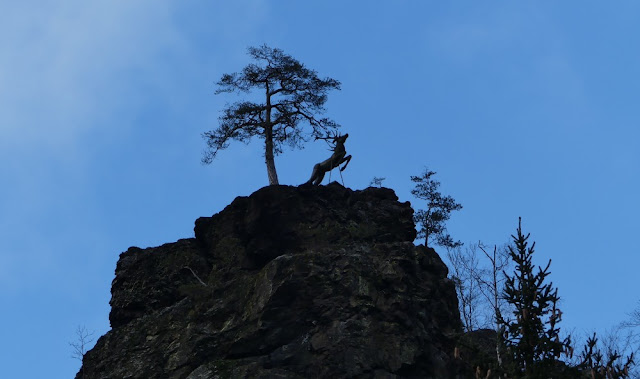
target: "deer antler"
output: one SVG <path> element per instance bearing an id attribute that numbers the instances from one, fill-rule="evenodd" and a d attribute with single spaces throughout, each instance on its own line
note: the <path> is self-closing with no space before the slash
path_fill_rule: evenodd
<path id="1" fill-rule="evenodd" d="M 332 133 L 334 134 L 333 135 L 329 133 L 326 137 L 322 137 L 318 135 L 316 135 L 314 140 L 319 140 L 319 139 L 327 141 L 329 140 L 333 140 L 340 137 L 337 131 L 336 131 Z"/>
<path id="2" fill-rule="evenodd" d="M 331 173 L 331 169 L 338 167 L 343 163 L 345 163 L 343 167 L 338 171 L 342 172 L 347 166 L 351 159 L 351 155 L 346 156 L 346 151 L 344 145 L 346 140 L 349 136 L 349 134 L 340 135 L 336 130 L 332 133 L 328 133 L 327 137 L 322 137 L 318 135 L 314 136 L 316 140 L 321 139 L 325 141 L 330 146 L 330 150 L 333 151 L 332 155 L 326 160 L 315 165 L 311 177 L 307 183 L 317 185 L 321 183 L 326 172 Z"/>
<path id="3" fill-rule="evenodd" d="M 330 146 L 330 150 L 332 151 L 336 148 L 335 147 L 337 141 L 336 140 L 341 137 L 337 131 L 334 131 L 333 134 L 329 133 L 326 137 L 321 137 L 317 135 L 316 135 L 314 140 L 323 140 Z"/>

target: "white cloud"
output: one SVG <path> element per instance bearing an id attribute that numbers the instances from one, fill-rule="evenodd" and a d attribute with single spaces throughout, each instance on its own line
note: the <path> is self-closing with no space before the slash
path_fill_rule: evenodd
<path id="1" fill-rule="evenodd" d="M 212 84 L 222 72 L 210 67 L 230 59 L 229 54 L 244 60 L 246 46 L 255 42 L 251 38 L 263 38 L 256 30 L 261 26 L 267 11 L 263 2 L 258 0 L 221 6 L 200 2 L 137 0 L 101 0 L 89 1 L 70 1 L 5 2 L 0 13 L 0 162 L 0 177 L 4 178 L 0 191 L 0 239 L 5 241 L 5 247 L 0 250 L 0 282 L 4 288 L 22 286 L 16 283 L 18 277 L 39 278 L 48 264 L 30 264 L 29 261 L 50 262 L 52 254 L 78 254 L 61 247 L 64 241 L 90 222 L 93 210 L 103 208 L 91 195 L 96 185 L 90 172 L 96 170 L 92 148 L 105 136 L 115 143 L 127 140 L 131 131 L 152 131 L 156 109 L 188 102 L 193 83 L 202 82 L 202 92 L 192 95 L 203 97 L 213 92 Z M 136 118 L 141 114 L 148 116 L 143 123 Z M 100 157 L 102 165 L 111 157 Z"/>
<path id="2" fill-rule="evenodd" d="M 118 95 L 111 92 L 120 72 L 141 67 L 155 53 L 167 45 L 179 44 L 179 36 L 172 26 L 170 6 L 163 2 L 141 1 L 68 1 L 64 2 L 46 2 L 37 7 L 27 2 L 14 2 L 0 14 L 0 34 L 6 39 L 0 54 L 0 137 L 4 150 L 26 143 L 38 146 L 63 146 L 84 130 L 91 127 L 96 117 L 114 110 L 120 101 Z"/>
<path id="3" fill-rule="evenodd" d="M 144 69 L 159 51 L 169 48 L 178 49 L 183 42 L 172 23 L 170 6 L 163 2 L 141 1 L 50 1 L 35 6 L 29 2 L 12 2 L 0 11 L 0 34 L 3 40 L 0 58 L 0 173 L 5 184 L 0 190 L 0 227 L 0 236 L 6 242 L 0 254 L 0 281 L 5 289 L 18 286 L 18 277 L 35 279 L 52 264 L 52 250 L 61 249 L 52 247 L 57 241 L 42 239 L 53 236 L 65 229 L 59 223 L 71 223 L 72 217 L 64 217 L 59 213 L 70 207 L 61 203 L 83 193 L 85 167 L 82 154 L 82 137 L 93 129 L 106 126 L 104 120 L 126 108 L 133 99 L 125 92 L 127 74 Z M 117 131 L 122 125 L 108 125 Z"/>
<path id="4" fill-rule="evenodd" d="M 10 2 L 0 13 L 0 35 L 3 40 L 0 52 L 0 152 L 28 146 L 62 151 L 70 147 L 78 136 L 89 129 L 99 127 L 102 120 L 125 109 L 141 108 L 140 103 L 153 96 L 154 86 L 164 87 L 170 76 L 190 75 L 189 68 L 184 64 L 210 64 L 212 59 L 220 60 L 229 59 L 222 49 L 228 49 L 235 41 L 243 56 L 246 46 L 257 33 L 268 11 L 263 1 L 235 2 L 223 5 L 207 5 L 178 2 L 143 0 L 105 0 L 87 1 L 74 0 L 70 1 L 42 1 L 36 6 L 30 2 Z M 188 37 L 183 32 L 193 17 L 199 18 L 196 39 L 212 33 L 215 45 Z M 183 72 L 167 72 L 166 68 L 178 60 Z M 203 56 L 202 50 L 209 51 L 207 62 L 195 62 L 194 55 Z M 201 77 L 202 81 L 209 84 L 217 78 Z M 127 83 L 136 80 L 150 80 L 154 83 Z M 109 128 L 118 128 L 122 125 L 109 125 Z"/>

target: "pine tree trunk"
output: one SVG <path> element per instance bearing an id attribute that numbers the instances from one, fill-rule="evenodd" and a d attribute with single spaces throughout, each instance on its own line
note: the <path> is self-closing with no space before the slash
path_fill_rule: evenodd
<path id="1" fill-rule="evenodd" d="M 267 128 L 265 131 L 265 162 L 267 167 L 267 171 L 269 180 L 269 185 L 278 185 L 279 183 L 276 170 L 274 158 L 273 145 L 273 137 L 271 128 Z"/>
<path id="2" fill-rule="evenodd" d="M 266 108 L 265 139 L 265 162 L 267 167 L 267 171 L 269 180 L 269 185 L 278 185 L 279 183 L 275 166 L 274 156 L 273 133 L 273 126 L 271 122 L 271 97 L 269 85 L 269 81 L 266 84 Z"/>

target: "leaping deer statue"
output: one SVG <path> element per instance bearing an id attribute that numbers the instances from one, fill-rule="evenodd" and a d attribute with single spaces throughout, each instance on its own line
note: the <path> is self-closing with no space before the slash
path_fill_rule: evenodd
<path id="1" fill-rule="evenodd" d="M 343 163 L 345 163 L 345 165 L 339 169 L 340 173 L 345 170 L 352 157 L 351 155 L 346 156 L 345 142 L 349 135 L 347 134 L 341 136 L 336 133 L 334 136 L 328 137 L 316 137 L 316 139 L 322 139 L 333 145 L 332 147 L 333 154 L 326 160 L 315 165 L 312 172 L 311 178 L 305 183 L 308 184 L 319 185 L 322 181 L 326 173 L 337 167 Z M 332 143 L 327 141 L 332 140 Z"/>

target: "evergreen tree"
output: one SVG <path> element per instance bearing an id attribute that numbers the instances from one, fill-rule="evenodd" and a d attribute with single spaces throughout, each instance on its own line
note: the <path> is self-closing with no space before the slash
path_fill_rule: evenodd
<path id="1" fill-rule="evenodd" d="M 382 187 L 382 182 L 387 178 L 381 177 L 376 177 L 374 176 L 369 185 L 371 187 L 376 186 L 380 188 Z"/>
<path id="2" fill-rule="evenodd" d="M 629 378 L 635 365 L 634 356 L 632 351 L 629 356 L 624 357 L 614 346 L 604 353 L 598 346 L 598 339 L 595 334 L 591 337 L 589 337 L 580 356 L 581 362 L 578 366 L 586 375 L 592 379 L 608 379 Z"/>
<path id="3" fill-rule="evenodd" d="M 311 137 L 325 137 L 328 133 L 337 129 L 339 125 L 327 118 L 318 118 L 317 115 L 323 113 L 328 91 L 340 88 L 340 82 L 331 78 L 319 78 L 316 72 L 307 68 L 301 63 L 281 50 L 264 45 L 259 47 L 249 47 L 248 52 L 255 62 L 248 65 L 240 73 L 224 74 L 218 84 L 219 88 L 216 93 L 242 92 L 247 93 L 255 89 L 261 101 L 241 101 L 227 106 L 223 111 L 218 128 L 202 134 L 208 144 L 202 160 L 206 164 L 211 163 L 219 151 L 227 148 L 230 141 L 235 140 L 248 143 L 254 135 L 264 140 L 264 156 L 270 185 L 279 184 L 275 165 L 274 156 L 282 152 L 283 144 L 299 148 Z M 311 131 L 304 131 L 300 125 L 306 123 L 311 127 Z"/>
<path id="4" fill-rule="evenodd" d="M 557 288 L 553 288 L 553 283 L 546 280 L 549 275 L 550 260 L 544 269 L 538 267 L 536 273 L 532 260 L 534 252 L 535 242 L 528 247 L 528 239 L 531 234 L 524 235 L 521 228 L 520 218 L 516 236 L 512 236 L 514 246 L 509 246 L 509 255 L 515 266 L 515 270 L 512 276 L 505 273 L 506 279 L 505 283 L 504 296 L 512 311 L 513 318 L 505 319 L 500 315 L 500 322 L 504 327 L 503 341 L 506 348 L 506 354 L 508 361 L 512 366 L 510 370 L 512 377 L 541 378 L 556 377 L 562 377 L 559 373 L 567 366 L 559 359 L 562 354 L 570 351 L 571 347 L 569 337 L 562 341 L 558 324 L 561 320 L 562 313 L 558 307 L 559 296 Z"/>
<path id="5" fill-rule="evenodd" d="M 414 215 L 414 220 L 418 227 L 418 238 L 425 238 L 425 247 L 431 242 L 444 247 L 453 248 L 461 246 L 462 242 L 458 241 L 454 241 L 447 231 L 445 223 L 450 217 L 450 212 L 462 209 L 462 205 L 458 203 L 450 196 L 443 196 L 438 190 L 440 183 L 430 177 L 437 173 L 426 169 L 421 176 L 411 176 L 411 180 L 416 183 L 415 187 L 411 192 L 414 196 L 427 202 L 427 209 L 423 210 L 417 210 Z"/>

